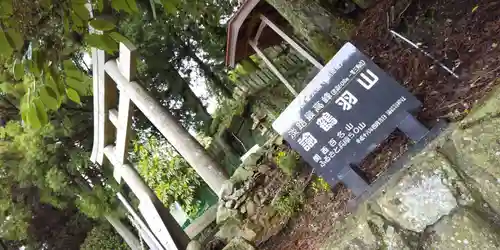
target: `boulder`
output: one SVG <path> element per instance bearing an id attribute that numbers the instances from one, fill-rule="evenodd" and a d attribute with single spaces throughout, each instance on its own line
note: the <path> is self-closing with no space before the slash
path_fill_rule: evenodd
<path id="1" fill-rule="evenodd" d="M 257 207 L 255 203 L 252 201 L 248 201 L 245 206 L 246 207 L 246 211 L 249 217 L 253 216 L 256 212 L 257 211 Z"/>
<path id="2" fill-rule="evenodd" d="M 334 223 L 333 227 L 330 232 L 330 237 L 320 249 L 320 250 L 341 249 L 386 249 L 394 250 L 405 249 L 404 246 L 401 248 L 395 248 L 396 244 L 389 238 L 394 238 L 394 236 L 391 229 L 388 229 L 389 233 L 387 247 L 383 246 L 386 241 L 382 231 L 384 226 L 384 222 L 377 219 L 373 220 L 372 214 L 370 212 L 367 204 L 364 204 L 353 214 L 339 221 L 338 223 Z M 390 245 L 394 248 L 389 248 Z"/>
<path id="3" fill-rule="evenodd" d="M 228 208 L 223 205 L 219 205 L 216 215 L 216 223 L 219 224 L 220 224 L 230 218 L 237 218 L 238 216 L 238 211 L 233 209 Z"/>
<path id="4" fill-rule="evenodd" d="M 387 218 L 399 224 L 404 228 L 416 232 L 421 232 L 428 226 L 433 224 L 439 220 L 442 216 L 450 214 L 453 209 L 457 207 L 457 200 L 454 196 L 454 188 L 447 185 L 452 181 L 446 179 L 452 175 L 456 175 L 453 171 L 449 163 L 440 155 L 434 152 L 427 152 L 414 157 L 408 170 L 406 175 L 402 176 L 395 185 L 382 195 L 377 201 L 383 215 Z"/>
<path id="5" fill-rule="evenodd" d="M 252 178 L 251 178 L 246 181 L 245 182 L 243 186 L 243 188 L 245 191 L 249 191 L 250 190 L 254 187 L 256 183 L 254 179 Z"/>
<path id="6" fill-rule="evenodd" d="M 201 245 L 198 241 L 194 240 L 190 242 L 187 247 L 186 250 L 202 250 L 202 246 Z"/>
<path id="7" fill-rule="evenodd" d="M 479 249 L 500 249 L 500 240 L 494 225 L 493 227 L 489 221 L 486 221 L 473 212 L 466 209 L 459 209 L 456 213 L 444 217 L 437 223 L 428 229 L 430 234 L 423 244 L 423 249 Z"/>
<path id="8" fill-rule="evenodd" d="M 242 196 L 245 194 L 246 190 L 245 191 L 242 187 L 242 189 L 237 189 L 239 190 L 234 191 L 232 195 L 225 197 L 229 200 L 237 200 Z"/>
<path id="9" fill-rule="evenodd" d="M 230 209 L 234 208 L 235 201 L 234 200 L 230 200 L 224 203 L 224 205 L 225 207 Z"/>
<path id="10" fill-rule="evenodd" d="M 258 167 L 258 172 L 262 174 L 264 174 L 268 173 L 271 169 L 268 165 L 263 164 Z"/>
<path id="11" fill-rule="evenodd" d="M 255 248 L 249 243 L 243 239 L 238 237 L 230 241 L 229 244 L 224 247 L 223 250 L 255 250 Z"/>
<path id="12" fill-rule="evenodd" d="M 237 168 L 233 175 L 231 176 L 230 180 L 234 183 L 242 182 L 253 176 L 253 171 L 250 171 L 242 167 L 238 167 L 240 168 Z"/>
<path id="13" fill-rule="evenodd" d="M 500 213 L 500 135 L 499 131 L 500 125 L 500 118 L 488 119 L 485 113 L 488 112 L 480 109 L 483 113 L 477 112 L 476 117 L 469 118 L 470 123 L 463 129 L 454 131 L 449 142 L 443 146 L 447 155 L 464 175 L 466 183 L 481 194 L 483 198 L 496 213 Z M 493 109 L 488 109 L 491 113 L 489 114 L 496 114 Z M 479 122 L 473 120 L 473 118 L 481 120 Z M 498 106 L 499 101 L 494 103 Z"/>
<path id="14" fill-rule="evenodd" d="M 228 241 L 236 237 L 241 237 L 251 242 L 255 240 L 256 234 L 252 229 L 242 227 L 242 222 L 239 220 L 232 218 L 231 219 L 227 219 L 224 224 L 220 227 L 219 231 L 217 232 L 215 236 L 224 239 Z"/>
<path id="15" fill-rule="evenodd" d="M 229 180 L 228 180 L 224 182 L 219 193 L 219 197 L 221 197 L 223 199 L 228 196 L 232 194 L 234 190 L 234 184 Z"/>
<path id="16" fill-rule="evenodd" d="M 256 193 L 253 197 L 253 200 L 256 206 L 260 206 L 261 205 L 260 198 Z"/>
<path id="17" fill-rule="evenodd" d="M 241 208 L 239 207 L 247 200 L 248 196 L 247 194 L 243 194 L 236 202 L 234 206 L 234 210 L 235 209 Z"/>

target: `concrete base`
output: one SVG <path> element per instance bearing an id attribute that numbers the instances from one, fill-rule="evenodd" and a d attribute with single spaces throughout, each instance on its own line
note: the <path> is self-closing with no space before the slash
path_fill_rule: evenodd
<path id="1" fill-rule="evenodd" d="M 213 222 L 215 221 L 216 217 L 217 209 L 217 205 L 214 205 L 207 209 L 203 215 L 199 217 L 194 221 L 184 230 L 187 235 L 188 235 L 190 239 L 194 238 L 207 227 Z"/>

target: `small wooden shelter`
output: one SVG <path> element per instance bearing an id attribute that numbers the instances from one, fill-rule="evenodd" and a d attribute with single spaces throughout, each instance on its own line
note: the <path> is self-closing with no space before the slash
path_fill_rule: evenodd
<path id="1" fill-rule="evenodd" d="M 322 63 L 313 56 L 309 49 L 293 36 L 293 29 L 289 23 L 285 20 L 275 8 L 263 0 L 247 0 L 242 3 L 240 7 L 228 23 L 227 34 L 226 61 L 226 66 L 233 67 L 242 60 L 256 53 L 265 63 L 269 68 L 294 95 L 298 93 L 292 86 L 286 78 L 279 71 L 272 62 L 263 52 L 265 48 L 281 44 L 284 40 L 301 55 L 319 69 L 323 67 Z"/>

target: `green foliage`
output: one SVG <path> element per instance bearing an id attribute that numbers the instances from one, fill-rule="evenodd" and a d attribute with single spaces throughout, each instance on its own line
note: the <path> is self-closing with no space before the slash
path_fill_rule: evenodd
<path id="1" fill-rule="evenodd" d="M 275 158 L 276 163 L 278 166 L 283 172 L 289 176 L 291 176 L 295 174 L 297 170 L 298 164 L 299 158 L 300 160 L 300 155 L 294 151 L 292 150 L 287 150 L 283 151 L 280 151 Z"/>
<path id="2" fill-rule="evenodd" d="M 88 234 L 84 242 L 80 247 L 80 250 L 127 250 L 131 249 L 128 246 L 123 240 L 119 234 L 111 227 L 109 223 L 101 222 L 92 229 Z"/>
<path id="3" fill-rule="evenodd" d="M 135 16 L 128 18 L 120 24 L 120 32 L 130 39 L 134 44 L 138 45 L 138 54 L 142 57 L 138 64 L 138 75 L 141 76 L 141 82 L 150 92 L 156 98 L 162 100 L 162 104 L 185 126 L 199 131 L 204 130 L 211 124 L 211 117 L 205 108 L 204 97 L 197 96 L 193 91 L 191 85 L 194 76 L 200 80 L 195 74 L 197 70 L 191 63 L 184 63 L 191 61 L 193 57 L 199 59 L 196 54 L 196 47 L 187 43 L 192 39 L 186 37 L 186 33 L 183 28 L 185 24 L 176 17 L 171 16 L 158 9 L 157 12 L 162 14 L 155 20 L 148 15 L 140 16 Z M 139 122 L 138 126 L 141 128 L 148 126 Z"/>
<path id="4" fill-rule="evenodd" d="M 152 136 L 147 142 L 143 143 L 136 142 L 134 149 L 135 155 L 134 157 L 137 162 L 137 167 L 139 172 L 146 182 L 155 192 L 162 202 L 168 207 L 176 201 L 180 203 L 184 211 L 191 216 L 195 215 L 198 211 L 199 207 L 194 198 L 196 190 L 201 184 L 200 179 L 194 169 L 190 167 L 182 157 L 176 154 L 166 145 L 165 141 L 160 141 Z"/>
<path id="5" fill-rule="evenodd" d="M 213 115 L 213 120 L 211 126 L 209 130 L 210 134 L 216 134 L 216 133 L 224 130 L 229 127 L 232 121 L 233 117 L 241 115 L 244 111 L 247 104 L 247 100 L 243 98 L 241 99 L 226 99 L 221 102 L 216 110 Z"/>
<path id="6" fill-rule="evenodd" d="M 90 21 L 89 23 L 94 29 L 102 31 L 107 31 L 114 30 L 116 27 L 114 23 L 114 22 L 101 18 L 95 18 L 95 19 Z"/>
<path id="7" fill-rule="evenodd" d="M 234 69 L 228 72 L 229 79 L 235 82 L 240 78 L 238 77 L 244 76 L 250 74 L 254 72 L 259 68 L 257 64 L 252 57 L 248 59 L 245 59 L 238 63 Z"/>
<path id="8" fill-rule="evenodd" d="M 13 0 L 0 0 L 0 74 L 0 83 L 4 93 L 11 95 L 13 88 L 16 92 L 15 97 L 20 100 L 23 121 L 36 130 L 48 122 L 48 113 L 59 109 L 62 104 L 70 101 L 80 104 L 82 96 L 87 96 L 91 94 L 91 79 L 71 60 L 84 51 L 90 46 L 105 50 L 109 53 L 115 53 L 118 49 L 118 42 L 123 42 L 127 39 L 116 32 L 115 20 L 101 13 L 103 9 L 103 0 L 82 1 L 78 0 L 43 1 Z M 138 8 L 135 0 L 112 0 L 111 4 L 117 11 L 122 10 L 128 13 L 138 13 Z M 89 27 L 102 32 L 102 34 L 89 34 Z M 92 16 L 85 4 L 89 2 L 93 8 Z"/>
<path id="9" fill-rule="evenodd" d="M 300 211 L 305 201 L 305 196 L 303 192 L 296 187 L 301 185 L 295 185 L 294 181 L 288 183 L 284 191 L 276 200 L 272 205 L 275 210 L 280 214 L 290 217 L 294 215 L 296 212 Z"/>
<path id="10" fill-rule="evenodd" d="M 331 190 L 331 187 L 329 183 L 324 180 L 324 179 L 320 177 L 316 177 L 313 181 L 311 186 L 314 192 L 325 192 Z"/>
<path id="11" fill-rule="evenodd" d="M 2 211 L 0 215 L 0 236 L 13 240 L 22 240 L 28 236 L 27 231 L 32 215 L 41 204 L 46 203 L 62 210 L 68 206 L 77 206 L 88 216 L 96 218 L 113 212 L 116 202 L 114 198 L 115 190 L 112 185 L 106 184 L 106 179 L 101 170 L 89 162 L 89 154 L 81 151 L 84 143 L 67 136 L 72 135 L 72 127 L 64 128 L 58 125 L 49 124 L 42 126 L 37 130 L 27 129 L 18 122 L 12 121 L 0 130 L 0 207 Z M 79 127 L 85 124 L 80 122 Z"/>

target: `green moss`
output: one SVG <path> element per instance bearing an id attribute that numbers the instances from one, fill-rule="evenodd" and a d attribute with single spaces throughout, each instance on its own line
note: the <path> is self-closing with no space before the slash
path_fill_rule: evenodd
<path id="1" fill-rule="evenodd" d="M 330 37 L 330 39 L 322 34 L 317 33 L 310 36 L 309 41 L 312 50 L 324 60 L 324 62 L 328 62 L 337 52 L 339 48 L 337 44 L 336 45 Z"/>
<path id="2" fill-rule="evenodd" d="M 355 26 L 352 21 L 346 19 L 340 18 L 336 18 L 337 27 L 336 28 L 338 29 L 337 34 L 339 34 L 339 38 L 341 39 L 348 40 L 351 38 L 351 35 L 355 28 Z"/>

